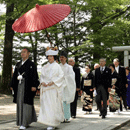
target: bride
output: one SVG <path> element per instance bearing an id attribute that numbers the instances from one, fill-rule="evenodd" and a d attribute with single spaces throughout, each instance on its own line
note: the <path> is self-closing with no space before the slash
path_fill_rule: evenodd
<path id="1" fill-rule="evenodd" d="M 59 125 L 64 119 L 64 116 L 62 104 L 62 93 L 64 81 L 64 74 L 60 66 L 56 61 L 56 57 L 58 53 L 58 51 L 56 50 L 52 50 L 50 49 L 46 51 L 46 55 L 49 62 L 45 65 L 43 67 L 41 73 L 40 81 L 41 85 L 40 92 L 40 110 L 39 114 L 38 121 L 39 122 L 41 123 L 50 126 L 46 129 L 48 130 L 55 129 L 55 127 Z"/>

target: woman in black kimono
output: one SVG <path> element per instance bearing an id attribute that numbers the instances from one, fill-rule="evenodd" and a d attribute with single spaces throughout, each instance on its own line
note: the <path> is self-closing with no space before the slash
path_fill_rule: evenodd
<path id="1" fill-rule="evenodd" d="M 120 97 L 119 99 L 120 95 L 120 92 L 118 87 L 117 86 L 118 82 L 119 83 L 118 73 L 115 71 L 115 67 L 114 64 L 109 64 L 109 69 L 110 67 L 112 74 L 111 72 L 112 85 L 112 89 L 115 89 L 115 94 L 111 95 L 110 93 L 109 100 L 109 104 L 110 112 L 114 112 L 118 109 L 120 108 L 118 108 L 120 105 Z M 113 105 L 114 103 L 114 107 L 112 107 Z M 112 105 L 111 103 L 112 101 Z"/>
<path id="2" fill-rule="evenodd" d="M 85 68 L 85 72 L 86 72 L 82 77 L 81 85 L 81 89 L 83 92 L 83 98 L 84 96 L 83 101 L 83 111 L 85 111 L 91 113 L 92 109 L 93 99 L 93 80 L 94 76 L 93 76 L 92 72 L 90 72 L 91 69 L 89 65 L 88 64 Z"/>
<path id="3" fill-rule="evenodd" d="M 109 69 L 110 67 L 112 74 L 111 72 L 112 84 L 112 88 L 116 90 L 116 92 L 120 98 L 120 92 L 118 87 L 117 86 L 119 85 L 117 85 L 119 82 L 118 74 L 115 70 L 115 68 L 114 64 L 109 64 Z"/>

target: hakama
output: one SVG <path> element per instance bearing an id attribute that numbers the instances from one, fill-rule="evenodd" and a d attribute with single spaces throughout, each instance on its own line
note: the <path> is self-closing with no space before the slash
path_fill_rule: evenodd
<path id="1" fill-rule="evenodd" d="M 69 120 L 71 116 L 70 107 L 70 102 L 68 105 L 65 100 L 64 102 L 63 100 L 63 106 L 64 114 L 64 118 Z"/>
<path id="2" fill-rule="evenodd" d="M 24 126 L 26 127 L 33 122 L 36 122 L 37 120 L 36 113 L 33 105 L 25 104 L 24 101 L 24 91 L 25 83 L 25 79 L 22 79 L 21 84 L 18 84 L 17 100 L 17 125 L 20 126 Z"/>

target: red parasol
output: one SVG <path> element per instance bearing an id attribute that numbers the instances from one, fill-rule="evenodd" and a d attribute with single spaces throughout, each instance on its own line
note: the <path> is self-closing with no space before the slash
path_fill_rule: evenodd
<path id="1" fill-rule="evenodd" d="M 50 27 L 56 24 L 62 20 L 67 16 L 68 16 L 71 10 L 69 6 L 68 5 L 60 4 L 43 5 L 39 6 L 40 5 L 36 4 L 36 7 L 30 10 L 22 16 L 17 20 L 16 20 L 12 26 L 12 29 L 17 32 L 23 33 L 34 32 L 36 31 L 45 29 Z"/>

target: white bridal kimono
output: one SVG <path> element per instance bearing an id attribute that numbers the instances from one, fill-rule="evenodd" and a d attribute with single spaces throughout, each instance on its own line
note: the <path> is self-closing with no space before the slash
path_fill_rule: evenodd
<path id="1" fill-rule="evenodd" d="M 62 93 L 64 82 L 64 74 L 59 64 L 54 61 L 52 64 L 48 63 L 43 67 L 41 72 L 40 83 L 45 82 L 46 84 L 50 82 L 54 82 L 55 83 L 51 86 L 46 86 L 48 87 L 41 86 L 40 93 L 40 110 L 38 120 L 38 122 L 45 124 L 45 125 L 54 126 L 54 127 L 59 125 L 64 119 L 64 116 L 62 102 Z"/>

